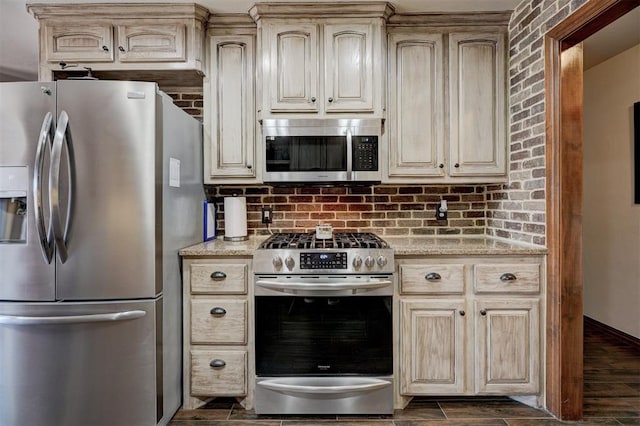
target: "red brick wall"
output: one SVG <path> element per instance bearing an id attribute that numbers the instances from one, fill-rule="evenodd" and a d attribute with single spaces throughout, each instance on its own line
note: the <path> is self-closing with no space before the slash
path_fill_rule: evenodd
<path id="1" fill-rule="evenodd" d="M 318 223 L 330 223 L 337 231 L 359 232 L 370 231 L 382 235 L 476 235 L 485 233 L 486 202 L 484 185 L 453 186 L 443 185 L 384 186 L 380 185 L 371 187 L 301 187 L 239 186 L 206 187 L 208 196 L 216 201 L 219 234 L 224 234 L 223 197 L 235 194 L 247 197 L 247 224 L 249 234 L 265 234 L 269 232 L 261 220 L 261 210 L 264 205 L 273 208 L 273 223 L 269 226 L 272 232 L 295 232 L 312 231 Z M 435 210 L 441 199 L 448 200 L 448 221 L 435 221 Z"/>
<path id="2" fill-rule="evenodd" d="M 203 87 L 160 87 L 160 89 L 169 95 L 173 100 L 174 104 L 181 108 L 189 114 L 201 120 L 203 117 Z"/>

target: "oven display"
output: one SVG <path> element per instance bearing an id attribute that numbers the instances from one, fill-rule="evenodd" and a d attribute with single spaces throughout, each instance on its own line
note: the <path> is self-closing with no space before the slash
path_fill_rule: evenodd
<path id="1" fill-rule="evenodd" d="M 300 269 L 347 269 L 347 252 L 341 252 L 329 253 L 324 252 L 320 253 L 300 253 Z"/>

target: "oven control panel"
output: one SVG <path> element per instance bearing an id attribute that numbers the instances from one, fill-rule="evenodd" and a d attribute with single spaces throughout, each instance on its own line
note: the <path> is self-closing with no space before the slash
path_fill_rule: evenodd
<path id="1" fill-rule="evenodd" d="M 303 252 L 300 255 L 300 269 L 348 269 L 347 260 L 347 252 Z"/>

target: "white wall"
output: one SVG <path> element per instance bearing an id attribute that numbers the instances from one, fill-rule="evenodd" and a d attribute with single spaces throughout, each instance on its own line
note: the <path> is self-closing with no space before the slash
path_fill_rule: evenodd
<path id="1" fill-rule="evenodd" d="M 584 75 L 584 290 L 584 311 L 585 315 L 640 339 L 640 205 L 633 204 L 633 103 L 640 101 L 640 44 L 586 71 Z"/>

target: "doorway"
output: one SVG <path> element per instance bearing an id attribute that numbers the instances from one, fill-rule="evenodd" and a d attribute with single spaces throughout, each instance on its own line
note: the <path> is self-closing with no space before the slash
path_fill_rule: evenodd
<path id="1" fill-rule="evenodd" d="M 582 249 L 583 157 L 583 70 L 583 55 L 581 42 L 599 30 L 640 5 L 639 0 L 590 0 L 545 35 L 546 115 L 547 235 L 549 250 L 547 276 L 548 295 L 547 304 L 547 341 L 546 404 L 550 412 L 564 420 L 577 420 L 583 417 L 583 280 Z"/>

